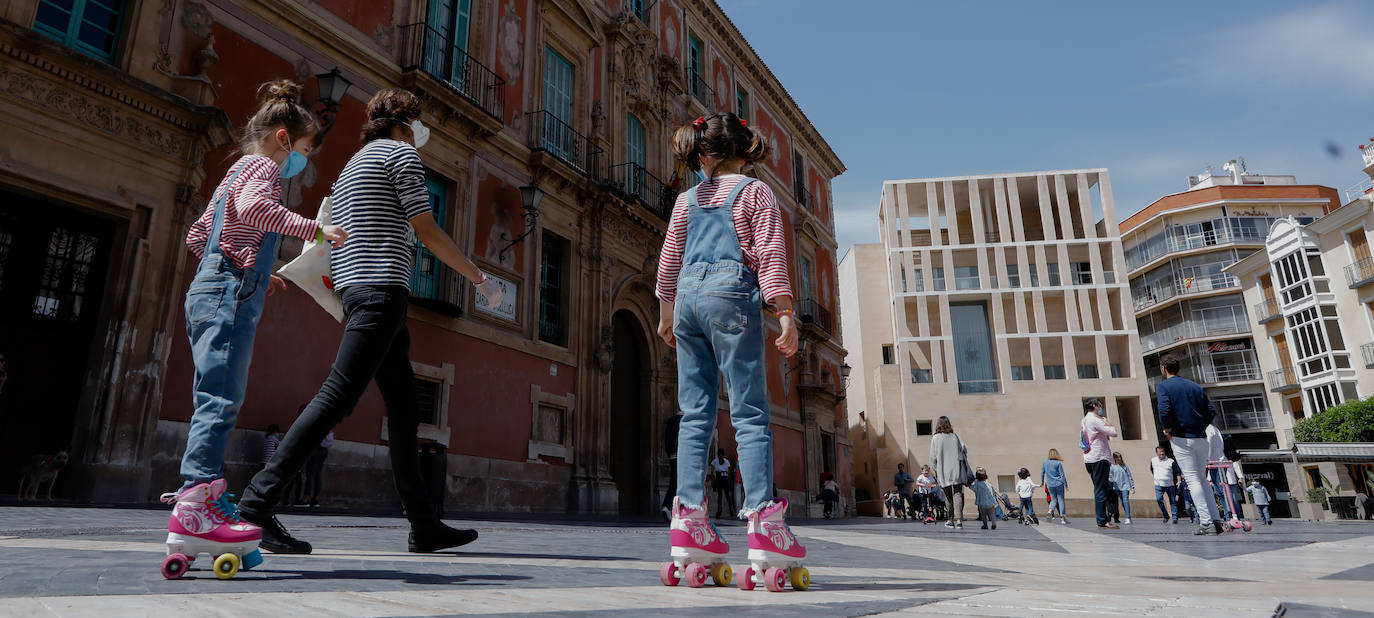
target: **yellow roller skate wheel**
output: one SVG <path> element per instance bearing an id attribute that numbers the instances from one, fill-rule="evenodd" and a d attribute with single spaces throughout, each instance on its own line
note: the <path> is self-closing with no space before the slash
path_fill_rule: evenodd
<path id="1" fill-rule="evenodd" d="M 213 565 L 215 576 L 220 579 L 229 579 L 236 575 L 240 568 L 241 564 L 239 557 L 232 553 L 227 553 L 219 556 L 215 559 Z"/>
<path id="2" fill-rule="evenodd" d="M 810 585 L 810 579 L 809 572 L 804 566 L 789 570 L 789 577 L 792 588 L 797 591 L 804 591 L 808 589 Z"/>
<path id="3" fill-rule="evenodd" d="M 726 587 L 730 586 L 733 580 L 733 571 L 729 564 L 721 563 L 714 566 L 711 572 L 712 578 L 716 586 L 722 587 Z"/>

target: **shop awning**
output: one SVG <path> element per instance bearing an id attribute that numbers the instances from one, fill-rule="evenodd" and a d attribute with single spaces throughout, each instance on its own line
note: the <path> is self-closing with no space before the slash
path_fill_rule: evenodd
<path id="1" fill-rule="evenodd" d="M 1293 463 L 1295 459 L 1299 463 L 1336 462 L 1341 463 L 1374 463 L 1374 443 L 1296 443 L 1296 452 L 1290 449 L 1284 450 L 1273 449 L 1265 450 L 1239 450 L 1242 463 L 1262 463 L 1266 462 L 1277 463 Z"/>

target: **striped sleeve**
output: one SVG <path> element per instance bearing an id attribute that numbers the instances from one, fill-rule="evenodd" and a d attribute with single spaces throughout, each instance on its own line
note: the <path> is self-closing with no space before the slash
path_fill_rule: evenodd
<path id="1" fill-rule="evenodd" d="M 273 232 L 305 240 L 315 239 L 318 223 L 285 208 L 281 203 L 281 188 L 279 167 L 268 157 L 255 157 L 237 178 L 233 189 L 234 205 L 239 220 L 254 228 L 268 232 Z"/>
<path id="2" fill-rule="evenodd" d="M 657 276 L 656 295 L 663 302 L 674 303 L 684 247 L 688 210 L 687 204 L 688 198 L 687 191 L 679 194 L 670 218 L 665 240 L 659 259 Z"/>
<path id="3" fill-rule="evenodd" d="M 428 189 L 425 180 L 425 172 L 417 150 L 408 144 L 400 144 L 386 158 L 384 168 L 394 187 L 400 203 L 401 212 L 407 221 L 423 214 L 431 212 Z"/>
<path id="4" fill-rule="evenodd" d="M 753 252 L 758 265 L 757 271 L 762 295 L 770 303 L 782 296 L 793 298 L 789 274 L 785 232 L 776 198 L 766 183 L 756 182 L 741 192 L 741 199 L 747 208 Z"/>

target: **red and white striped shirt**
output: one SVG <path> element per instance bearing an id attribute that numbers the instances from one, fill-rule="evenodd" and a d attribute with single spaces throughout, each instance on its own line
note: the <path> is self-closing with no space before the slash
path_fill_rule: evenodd
<path id="1" fill-rule="evenodd" d="M 225 218 L 220 240 L 220 249 L 237 267 L 253 268 L 265 232 L 273 232 L 305 240 L 314 240 L 319 225 L 314 221 L 289 210 L 281 204 L 280 168 L 272 159 L 258 155 L 246 155 L 232 166 L 216 190 L 202 215 L 191 227 L 186 238 L 187 246 L 198 258 L 202 258 L 212 229 L 215 202 L 226 189 L 230 189 L 225 209 Z M 233 188 L 227 186 L 230 178 L 241 166 L 243 171 L 235 179 Z"/>
<path id="2" fill-rule="evenodd" d="M 762 296 L 769 301 L 782 296 L 793 297 L 790 282 L 785 236 L 780 209 L 770 188 L 763 182 L 755 182 L 742 190 L 733 207 L 732 216 L 735 230 L 746 264 L 757 273 Z M 670 220 L 664 245 L 659 258 L 656 296 L 665 303 L 675 300 L 679 272 L 681 268 L 688 221 L 688 192 L 678 195 Z M 699 206 L 720 208 L 738 182 L 753 180 L 743 175 L 730 174 L 708 180 L 687 191 L 699 190 Z"/>

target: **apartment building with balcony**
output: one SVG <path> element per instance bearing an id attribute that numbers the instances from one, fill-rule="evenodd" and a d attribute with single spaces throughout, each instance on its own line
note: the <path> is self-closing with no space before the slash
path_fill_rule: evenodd
<path id="1" fill-rule="evenodd" d="M 432 138 L 421 151 L 436 221 L 507 291 L 501 307 L 477 304 L 469 284 L 417 245 L 408 315 L 423 439 L 445 446 L 450 510 L 653 514 L 670 480 L 662 427 L 677 409 L 674 351 L 658 339 L 654 270 L 673 200 L 694 181 L 676 170 L 668 141 L 675 128 L 714 110 L 735 110 L 772 143 L 774 156 L 749 172 L 773 186 L 786 223 L 806 348 L 801 361 L 768 356 L 777 490 L 800 507 L 827 471 L 850 488 L 843 402 L 843 351 L 835 321 L 836 249 L 829 183 L 845 166 L 718 4 L 709 0 L 401 0 L 368 3 L 207 0 L 148 2 L 17 0 L 0 3 L 0 83 L 0 123 L 7 140 L 34 145 L 9 152 L 0 172 L 0 339 L 11 372 L 0 405 L 46 413 L 0 416 L 0 493 L 16 485 L 22 458 L 67 448 L 73 461 L 54 493 L 79 500 L 143 502 L 174 486 L 190 410 L 191 365 L 180 306 L 194 266 L 181 240 L 230 163 L 235 127 L 252 114 L 261 82 L 286 77 L 305 84 L 305 101 L 331 126 L 304 172 L 284 184 L 286 205 L 311 217 L 359 143 L 366 102 L 381 88 L 402 87 L 419 93 Z M 342 328 L 293 288 L 267 301 L 246 400 L 229 448 L 226 473 L 236 486 L 257 469 L 263 428 L 288 424 L 329 370 Z M 328 466 L 330 504 L 393 508 L 386 453 L 386 410 L 373 390 L 338 429 Z M 733 434 L 723 398 L 717 442 L 732 451 Z M 279 262 L 296 256 L 300 243 L 285 242 Z"/>
<path id="2" fill-rule="evenodd" d="M 1204 173 L 1189 177 L 1187 191 L 1162 197 L 1120 223 L 1135 324 L 1140 336 L 1144 365 L 1151 392 L 1161 379 L 1158 360 L 1167 353 L 1181 358 L 1181 374 L 1202 384 L 1219 410 L 1218 427 L 1240 448 L 1263 448 L 1280 443 L 1279 432 L 1287 423 L 1272 416 L 1247 306 L 1241 293 L 1240 279 L 1224 269 L 1263 249 L 1270 227 L 1283 216 L 1309 223 L 1337 206 L 1337 191 L 1327 187 L 1297 184 L 1295 176 L 1248 174 L 1242 161 L 1228 161 L 1223 174 Z"/>
<path id="3" fill-rule="evenodd" d="M 1002 491 L 1012 491 L 1018 468 L 1037 469 L 1051 447 L 1059 450 L 1068 465 L 1070 511 L 1092 512 L 1091 484 L 1076 449 L 1084 399 L 1099 398 L 1105 403 L 1109 421 L 1123 433 L 1112 445 L 1130 461 L 1145 462 L 1157 444 L 1149 416 L 1149 397 L 1125 278 L 1117 276 L 1126 268 L 1116 224 L 1109 177 L 1105 168 L 887 181 L 883 186 L 878 217 L 881 243 L 857 244 L 841 261 L 842 312 L 852 374 L 850 391 L 851 439 L 856 443 L 856 481 L 871 484 L 866 489 L 874 497 L 889 488 L 897 462 L 914 468 L 927 461 L 934 420 L 946 414 L 970 449 L 972 465 L 986 467 Z"/>

